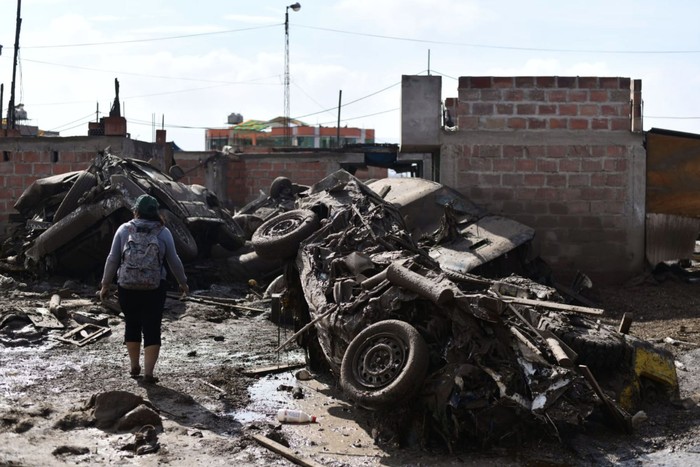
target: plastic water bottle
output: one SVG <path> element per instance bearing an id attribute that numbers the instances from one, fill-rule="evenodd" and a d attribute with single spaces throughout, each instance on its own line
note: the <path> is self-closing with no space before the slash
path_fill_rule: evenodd
<path id="1" fill-rule="evenodd" d="M 300 410 L 284 409 L 279 409 L 277 413 L 277 418 L 280 422 L 295 423 L 312 423 L 316 422 L 316 417 L 308 414 Z"/>

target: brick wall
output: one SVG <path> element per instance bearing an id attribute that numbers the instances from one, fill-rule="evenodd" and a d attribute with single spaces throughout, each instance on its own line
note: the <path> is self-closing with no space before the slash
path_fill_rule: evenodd
<path id="1" fill-rule="evenodd" d="M 153 165 L 166 172 L 172 158 L 186 173 L 182 183 L 204 185 L 218 195 L 226 207 L 233 208 L 241 207 L 257 197 L 260 190 L 268 193 L 271 182 L 278 176 L 287 176 L 295 183 L 310 185 L 347 164 L 363 166 L 363 154 L 341 153 L 294 153 L 232 156 L 224 157 L 211 152 L 179 152 L 173 155 L 169 150 L 169 146 L 143 142 L 121 137 L 90 136 L 84 137 L 31 138 L 23 137 L 0 137 L 0 237 L 4 234 L 10 215 L 15 214 L 14 203 L 28 186 L 37 179 L 49 176 L 88 168 L 98 152 L 108 147 L 117 155 L 152 161 Z M 386 169 L 371 167 L 357 170 L 356 175 L 362 179 L 386 177 Z"/>
<path id="2" fill-rule="evenodd" d="M 446 99 L 446 105 L 458 127 L 458 131 L 444 134 L 441 152 L 441 181 L 453 186 L 490 210 L 514 218 L 535 228 L 537 232 L 535 247 L 543 258 L 565 273 L 579 269 L 608 281 L 627 277 L 641 272 L 643 266 L 644 198 L 644 153 L 642 133 L 631 131 L 633 110 L 640 105 L 641 92 L 631 93 L 631 84 L 641 89 L 641 83 L 628 78 L 586 77 L 462 77 L 459 81 L 458 98 Z"/>
<path id="3" fill-rule="evenodd" d="M 340 169 L 346 164 L 362 165 L 364 154 L 340 153 L 303 153 L 243 154 L 232 156 L 216 156 L 210 152 L 182 152 L 174 154 L 175 159 L 187 174 L 183 182 L 190 184 L 195 183 L 203 185 L 215 192 L 225 205 L 231 209 L 239 208 L 258 197 L 260 190 L 268 194 L 270 185 L 275 178 L 281 176 L 288 177 L 292 182 L 302 185 L 312 185 L 327 175 Z M 360 180 L 387 177 L 387 169 L 375 167 L 358 168 L 355 174 Z"/>
<path id="4" fill-rule="evenodd" d="M 98 151 L 110 147 L 113 153 L 147 160 L 153 158 L 158 165 L 163 165 L 163 151 L 156 150 L 153 144 L 137 141 L 122 137 L 97 137 L 37 138 L 16 137 L 8 138 L 0 138 L 0 235 L 4 234 L 10 215 L 15 214 L 14 205 L 17 199 L 30 184 L 37 179 L 67 172 L 86 169 L 94 159 Z"/>

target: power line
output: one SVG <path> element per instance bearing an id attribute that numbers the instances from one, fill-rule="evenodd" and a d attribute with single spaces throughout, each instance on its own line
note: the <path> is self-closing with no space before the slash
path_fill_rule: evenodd
<path id="1" fill-rule="evenodd" d="M 431 70 L 431 72 L 437 75 L 443 76 L 454 80 L 457 81 L 460 79 L 458 78 L 456 78 L 449 75 L 447 75 L 436 70 Z"/>
<path id="2" fill-rule="evenodd" d="M 372 93 L 349 102 L 345 103 L 340 106 L 342 108 L 355 103 L 373 96 L 392 88 L 396 86 L 401 84 L 401 82 L 398 82 L 391 85 Z M 338 106 L 330 108 L 320 111 L 300 116 L 293 118 L 300 119 L 311 116 L 316 115 L 330 111 L 338 108 Z"/>
<path id="3" fill-rule="evenodd" d="M 122 44 L 136 43 L 160 41 L 206 36 L 225 34 L 276 27 L 282 25 L 282 23 L 275 24 L 246 28 L 203 33 L 190 34 L 186 35 L 170 36 L 155 38 L 113 41 L 82 43 L 51 45 L 25 46 L 21 47 L 24 49 L 35 49 L 58 48 L 83 47 Z"/>
<path id="4" fill-rule="evenodd" d="M 441 45 L 445 45 L 502 50 L 572 53 L 628 54 L 699 54 L 700 50 L 615 50 L 587 49 L 568 49 L 529 47 L 501 46 L 488 44 L 441 41 L 407 37 L 385 35 L 342 30 L 338 29 L 295 24 L 296 27 L 351 35 L 399 41 Z M 284 23 L 276 23 L 268 25 L 203 33 L 140 39 L 83 43 L 27 46 L 22 46 L 25 49 L 69 48 L 137 43 L 161 41 L 226 34 L 278 27 Z"/>
<path id="5" fill-rule="evenodd" d="M 643 118 L 665 119 L 686 120 L 695 120 L 700 119 L 700 116 L 654 116 L 644 115 Z"/>
<path id="6" fill-rule="evenodd" d="M 80 125 L 84 124 L 86 118 L 91 118 L 94 113 L 95 112 L 91 112 L 91 113 L 85 116 L 83 116 L 75 120 L 58 126 L 48 131 L 64 131 L 69 129 L 76 128 L 74 127 L 68 128 L 64 130 L 61 130 L 62 127 L 81 121 Z"/>
<path id="7" fill-rule="evenodd" d="M 255 83 L 255 81 L 276 77 L 277 75 L 264 78 L 257 78 L 253 80 L 234 82 L 236 81 L 225 81 L 211 80 L 196 78 L 191 78 L 156 75 L 152 75 L 139 73 L 100 69 L 74 65 L 68 65 L 42 61 L 28 59 L 24 59 L 25 62 L 29 62 L 61 67 L 106 73 L 121 75 L 126 75 L 146 77 L 162 79 L 178 80 L 200 82 L 204 82 L 220 84 L 256 84 L 271 85 L 271 83 Z"/>
<path id="8" fill-rule="evenodd" d="M 400 110 L 400 108 L 394 108 L 388 110 L 377 112 L 370 114 L 342 119 L 343 122 L 348 121 L 355 120 L 363 118 L 370 117 Z M 317 124 L 320 125 L 324 125 L 335 124 L 338 122 L 336 121 L 332 121 L 328 122 L 324 122 Z"/>
<path id="9" fill-rule="evenodd" d="M 73 126 L 68 128 L 64 128 L 59 131 L 67 131 L 81 126 L 90 121 L 90 119 L 86 120 L 85 120 Z M 52 130 L 50 131 L 54 131 L 56 130 Z"/>
<path id="10" fill-rule="evenodd" d="M 485 44 L 430 40 L 396 36 L 391 36 L 369 33 L 365 33 L 313 26 L 308 26 L 295 24 L 295 27 L 360 36 L 400 41 L 442 45 L 503 50 L 548 52 L 571 53 L 623 54 L 699 54 L 700 50 L 606 50 L 584 49 L 567 49 L 527 47 L 501 46 Z"/>
<path id="11" fill-rule="evenodd" d="M 210 129 L 213 127 L 195 126 L 169 124 L 165 123 L 163 127 L 170 128 L 186 129 L 197 130 L 205 130 Z M 140 119 L 129 118 L 128 120 L 130 124 L 134 124 L 144 126 L 153 126 L 153 122 L 151 121 L 140 120 Z"/>

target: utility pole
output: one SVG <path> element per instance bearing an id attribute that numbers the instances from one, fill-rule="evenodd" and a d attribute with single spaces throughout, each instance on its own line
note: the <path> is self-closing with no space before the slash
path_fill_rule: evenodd
<path id="1" fill-rule="evenodd" d="M 287 6 L 285 12 L 285 20 L 284 24 L 285 28 L 285 47 L 284 80 L 284 145 L 287 147 L 291 146 L 290 108 L 290 88 L 289 51 L 289 11 L 290 7 L 294 12 L 299 11 L 301 7 L 300 3 L 297 2 Z"/>
<path id="2" fill-rule="evenodd" d="M 341 112 L 342 94 L 342 90 L 339 90 L 338 112 L 337 128 L 336 137 L 336 147 L 340 148 L 340 130 Z"/>
<path id="3" fill-rule="evenodd" d="M 15 120 L 14 116 L 15 102 L 15 84 L 17 63 L 18 59 L 19 41 L 20 31 L 22 19 L 21 18 L 21 0 L 17 0 L 17 6 L 16 25 L 14 51 L 13 68 L 10 95 L 10 99 L 8 108 L 7 127 L 9 129 L 15 129 Z"/>

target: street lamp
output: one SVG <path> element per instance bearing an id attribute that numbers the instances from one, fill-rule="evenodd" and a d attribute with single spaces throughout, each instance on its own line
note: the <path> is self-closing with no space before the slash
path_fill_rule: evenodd
<path id="1" fill-rule="evenodd" d="M 284 143 L 287 147 L 291 146 L 290 108 L 290 82 L 289 59 L 289 17 L 288 13 L 290 8 L 295 12 L 299 11 L 301 7 L 300 3 L 297 2 L 287 6 L 285 13 L 285 49 L 284 92 Z"/>

